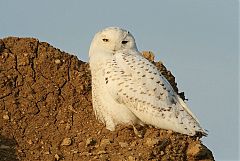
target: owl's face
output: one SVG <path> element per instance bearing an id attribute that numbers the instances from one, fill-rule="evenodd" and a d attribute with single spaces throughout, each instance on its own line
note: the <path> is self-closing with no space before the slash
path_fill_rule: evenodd
<path id="1" fill-rule="evenodd" d="M 134 37 L 131 34 L 131 33 L 123 29 L 115 27 L 109 27 L 97 33 L 94 38 L 91 44 L 90 51 L 89 55 L 90 54 L 91 56 L 91 52 L 102 51 L 107 52 L 114 53 L 117 51 L 127 49 L 137 50 L 137 49 Z"/>

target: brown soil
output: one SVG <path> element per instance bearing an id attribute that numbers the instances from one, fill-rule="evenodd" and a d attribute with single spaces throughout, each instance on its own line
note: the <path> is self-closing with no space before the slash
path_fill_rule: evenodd
<path id="1" fill-rule="evenodd" d="M 172 160 L 176 161 L 187 160 L 202 160 L 209 161 L 214 160 L 211 151 L 204 146 L 196 137 L 190 137 L 165 130 L 161 130 L 150 127 L 142 127 L 143 138 L 136 137 L 131 127 L 119 126 L 115 132 L 111 132 L 105 129 L 105 127 L 95 119 L 91 102 L 91 78 L 88 64 L 77 59 L 77 57 L 61 51 L 44 42 L 40 42 L 36 39 L 30 38 L 20 38 L 10 37 L 8 38 L 0 39 L 0 160 L 13 161 L 32 161 L 36 160 L 47 161 L 62 160 L 71 161 L 106 160 L 121 161 L 126 160 L 130 161 L 145 160 Z M 175 79 L 159 61 L 156 64 L 165 76 L 166 76 L 177 91 Z"/>

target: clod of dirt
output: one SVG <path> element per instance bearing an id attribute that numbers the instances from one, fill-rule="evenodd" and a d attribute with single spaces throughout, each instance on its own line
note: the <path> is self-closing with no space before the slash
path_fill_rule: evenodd
<path id="1" fill-rule="evenodd" d="M 191 137 L 166 130 L 162 130 L 150 127 L 145 127 L 144 131 L 143 138 L 137 138 L 131 127 L 122 126 L 118 126 L 116 131 L 112 132 L 106 129 L 105 126 L 97 121 L 92 110 L 91 93 L 91 77 L 88 63 L 78 60 L 77 57 L 61 51 L 44 42 L 40 42 L 36 39 L 30 38 L 22 38 L 10 37 L 8 38 L 0 39 L 0 156 L 0 160 L 11 161 L 28 161 L 63 160 L 70 161 L 109 160 L 113 161 L 126 160 L 132 161 L 145 160 L 175 160 L 179 161 L 192 160 L 214 160 L 212 153 L 195 137 Z M 158 68 L 171 84 L 176 92 L 178 91 L 174 76 L 166 68 L 161 62 L 154 62 L 154 55 L 149 54 L 149 58 Z M 183 93 L 178 94 L 185 98 Z"/>

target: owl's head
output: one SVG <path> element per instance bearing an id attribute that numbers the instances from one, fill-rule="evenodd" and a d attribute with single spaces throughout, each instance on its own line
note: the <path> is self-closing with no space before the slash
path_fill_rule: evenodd
<path id="1" fill-rule="evenodd" d="M 105 29 L 104 29 L 96 34 L 93 39 L 91 44 L 89 54 L 90 56 L 94 54 L 96 52 L 105 52 L 114 53 L 117 51 L 127 49 L 137 50 L 137 49 L 134 37 L 132 35 L 129 31 L 122 29 L 118 27 L 109 27 Z"/>

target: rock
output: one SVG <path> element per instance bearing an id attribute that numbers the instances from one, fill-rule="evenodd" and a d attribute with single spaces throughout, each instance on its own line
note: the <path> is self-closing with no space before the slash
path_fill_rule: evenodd
<path id="1" fill-rule="evenodd" d="M 164 155 L 164 151 L 160 151 L 160 155 Z"/>
<path id="2" fill-rule="evenodd" d="M 61 60 L 57 59 L 55 61 L 56 64 L 60 64 L 61 62 Z"/>
<path id="3" fill-rule="evenodd" d="M 4 115 L 3 116 L 4 121 L 5 120 L 9 120 L 11 118 L 6 114 Z"/>
<path id="4" fill-rule="evenodd" d="M 57 161 L 61 160 L 60 159 L 60 156 L 57 154 L 55 154 L 54 157 L 56 160 Z"/>
<path id="5" fill-rule="evenodd" d="M 61 144 L 63 146 L 68 146 L 72 144 L 72 142 L 71 138 L 64 138 Z"/>

